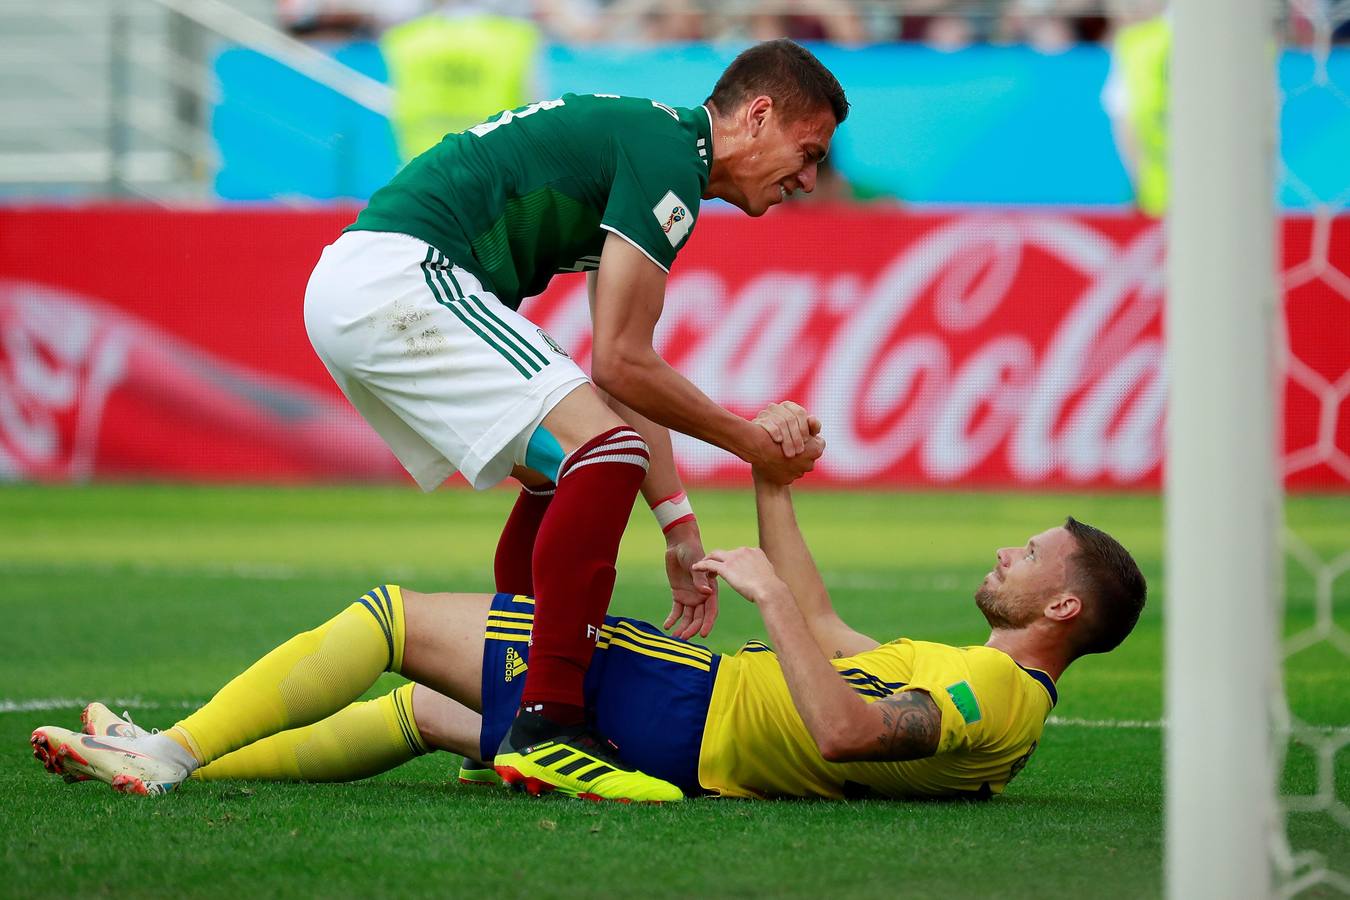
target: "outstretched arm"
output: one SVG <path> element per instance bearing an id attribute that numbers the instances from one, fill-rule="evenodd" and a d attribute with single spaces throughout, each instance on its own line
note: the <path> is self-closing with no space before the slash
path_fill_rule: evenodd
<path id="1" fill-rule="evenodd" d="M 654 330 L 663 308 L 667 274 L 626 240 L 612 234 L 606 239 L 597 276 L 593 314 L 594 332 L 592 376 L 596 385 L 631 409 L 654 422 L 728 450 L 747 462 L 760 466 L 771 480 L 790 482 L 811 469 L 820 452 L 812 442 L 778 444 L 764 429 L 722 408 L 658 356 L 653 346 Z"/>
<path id="2" fill-rule="evenodd" d="M 760 545 L 777 574 L 788 588 L 816 644 L 827 656 L 838 658 L 853 655 L 879 646 L 877 641 L 852 629 L 838 615 L 797 522 L 790 487 L 772 482 L 756 470 L 754 478 Z M 778 421 L 786 421 L 795 411 L 782 404 L 773 404 L 755 420 L 772 426 Z M 809 421 L 813 431 L 819 431 L 819 422 L 812 417 Z"/>
<path id="3" fill-rule="evenodd" d="M 697 519 L 692 517 L 675 522 L 662 529 L 667 544 L 665 558 L 667 575 L 672 589 L 672 611 L 662 626 L 678 637 L 686 639 L 696 636 L 707 637 L 715 622 L 718 610 L 715 579 L 703 573 L 694 573 L 690 567 L 705 555 Z M 648 446 L 650 458 L 649 468 L 640 491 L 649 506 L 654 509 L 664 501 L 684 494 L 684 487 L 676 466 L 669 429 L 644 416 L 598 386 L 598 391 L 612 409 L 643 437 Z M 593 318 L 596 308 L 597 272 L 588 273 L 588 297 Z"/>
<path id="4" fill-rule="evenodd" d="M 778 577 L 764 552 L 751 547 L 730 551 L 715 551 L 695 567 L 717 574 L 758 608 L 775 647 L 793 701 L 824 759 L 834 762 L 865 760 L 911 760 L 935 755 L 941 732 L 941 713 L 931 697 L 919 690 L 907 691 L 869 704 L 849 686 L 818 647 L 787 584 Z"/>

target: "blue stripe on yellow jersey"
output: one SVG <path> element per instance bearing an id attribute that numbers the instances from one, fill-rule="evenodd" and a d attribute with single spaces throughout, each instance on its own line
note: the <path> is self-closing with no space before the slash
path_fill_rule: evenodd
<path id="1" fill-rule="evenodd" d="M 962 647 L 901 639 L 846 659 L 830 660 L 841 675 L 869 703 L 903 690 L 924 690 L 939 707 L 942 719 L 938 751 L 934 757 L 914 761 L 830 763 L 824 760 L 794 706 L 777 657 L 766 645 L 753 641 L 733 657 L 724 657 L 718 670 L 700 752 L 699 780 L 703 787 L 727 796 L 819 796 L 836 798 L 872 795 L 892 797 L 969 795 L 984 796 L 1000 793 L 1032 754 L 1055 699 L 1053 681 L 1045 673 L 1021 667 L 1003 652 L 984 646 Z"/>

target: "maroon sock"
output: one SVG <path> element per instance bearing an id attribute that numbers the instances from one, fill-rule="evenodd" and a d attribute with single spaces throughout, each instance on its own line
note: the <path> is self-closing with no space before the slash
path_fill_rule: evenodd
<path id="1" fill-rule="evenodd" d="M 537 533 L 533 559 L 533 579 L 536 592 L 536 606 L 528 669 L 521 704 L 560 724 L 573 724 L 582 716 L 584 680 L 611 597 L 615 575 L 614 565 L 620 541 L 648 465 L 648 446 L 633 429 L 624 426 L 601 434 L 570 454 L 561 467 L 556 492 Z"/>
<path id="2" fill-rule="evenodd" d="M 537 533 L 554 494 L 554 487 L 542 489 L 523 488 L 507 520 L 499 539 L 494 560 L 494 579 L 496 592 L 533 597 L 532 557 Z"/>

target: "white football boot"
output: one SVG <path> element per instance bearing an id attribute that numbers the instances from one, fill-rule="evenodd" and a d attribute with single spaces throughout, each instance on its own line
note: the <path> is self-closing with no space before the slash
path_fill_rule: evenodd
<path id="1" fill-rule="evenodd" d="M 140 735 L 126 736 L 106 734 L 88 735 L 53 726 L 45 726 L 35 730 L 30 739 L 35 755 L 48 771 L 75 780 L 96 779 L 110 785 L 115 791 L 143 795 L 165 794 L 175 789 L 198 765 L 192 755 L 165 735 L 141 731 Z"/>
<path id="2" fill-rule="evenodd" d="M 151 733 L 136 725 L 127 711 L 120 718 L 101 702 L 96 701 L 86 706 L 81 715 L 82 729 L 85 734 L 94 735 L 129 737 L 142 736 Z M 35 755 L 44 760 L 44 766 L 54 774 L 59 774 L 68 784 L 90 780 L 90 776 L 72 771 L 61 771 L 58 757 L 52 757 L 50 763 L 35 751 Z"/>

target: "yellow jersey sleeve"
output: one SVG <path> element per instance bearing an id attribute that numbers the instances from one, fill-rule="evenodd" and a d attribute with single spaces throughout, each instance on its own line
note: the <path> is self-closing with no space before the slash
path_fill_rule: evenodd
<path id="1" fill-rule="evenodd" d="M 724 658 L 715 684 L 704 735 L 699 772 L 703 787 L 730 796 L 984 796 L 1000 793 L 1033 752 L 1055 698 L 1053 682 L 1045 674 L 1022 668 L 1003 652 L 986 647 L 958 647 L 901 639 L 849 658 L 831 661 L 842 678 L 868 703 L 908 690 L 924 690 L 940 709 L 942 722 L 937 754 L 923 760 L 834 763 L 823 760 L 793 703 L 775 654 L 765 645 L 753 641 L 734 657 Z"/>

